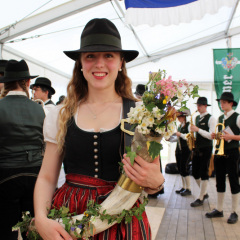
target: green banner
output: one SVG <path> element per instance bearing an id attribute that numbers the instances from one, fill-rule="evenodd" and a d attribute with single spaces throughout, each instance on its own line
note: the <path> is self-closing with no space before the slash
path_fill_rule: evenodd
<path id="1" fill-rule="evenodd" d="M 215 49 L 213 50 L 214 58 L 214 81 L 217 98 L 219 99 L 222 93 L 225 92 L 230 92 L 234 95 L 234 99 L 237 103 L 239 102 L 240 94 L 240 48 L 228 48 L 224 49 Z M 221 111 L 223 111 L 222 110 L 219 102 L 219 107 Z M 236 108 L 235 106 L 234 109 Z"/>

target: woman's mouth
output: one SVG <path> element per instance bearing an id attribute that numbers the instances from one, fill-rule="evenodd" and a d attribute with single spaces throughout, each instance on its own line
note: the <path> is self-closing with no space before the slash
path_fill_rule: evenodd
<path id="1" fill-rule="evenodd" d="M 107 75 L 107 73 L 103 72 L 94 72 L 93 75 L 97 77 L 103 77 Z"/>

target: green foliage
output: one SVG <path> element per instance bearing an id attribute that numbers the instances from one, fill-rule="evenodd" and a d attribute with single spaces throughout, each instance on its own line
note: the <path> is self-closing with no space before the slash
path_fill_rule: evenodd
<path id="1" fill-rule="evenodd" d="M 136 156 L 136 152 L 135 152 L 129 151 L 131 152 L 127 152 L 127 157 L 130 157 L 131 166 L 132 165 L 134 164 L 134 160 Z"/>
<path id="2" fill-rule="evenodd" d="M 94 236 L 95 232 L 95 226 L 91 223 L 90 219 L 95 217 L 99 217 L 101 221 L 107 220 L 108 224 L 117 223 L 121 223 L 124 219 L 125 223 L 129 223 L 132 221 L 132 217 L 135 216 L 138 220 L 142 220 L 142 215 L 148 202 L 148 198 L 144 198 L 144 202 L 137 207 L 136 206 L 129 210 L 124 210 L 119 214 L 113 215 L 109 215 L 106 210 L 101 211 L 101 205 L 91 200 L 88 202 L 86 211 L 84 213 L 84 217 L 80 220 L 73 221 L 72 216 L 76 215 L 76 213 L 69 213 L 69 208 L 63 206 L 59 209 L 54 208 L 49 211 L 48 218 L 55 220 L 61 218 L 65 226 L 65 230 L 69 233 L 73 233 L 77 239 L 82 239 L 84 236 L 84 239 L 88 240 L 90 236 Z M 27 239 L 32 240 L 42 240 L 41 236 L 39 235 L 34 226 L 34 220 L 28 212 L 24 212 L 23 215 L 23 221 L 18 223 L 13 227 L 13 231 L 20 229 L 21 233 L 27 232 Z"/>
<path id="3" fill-rule="evenodd" d="M 164 149 L 163 148 L 162 144 L 155 141 L 151 141 L 150 144 L 148 152 L 152 159 L 154 159 L 158 156 L 160 155 L 160 150 Z"/>

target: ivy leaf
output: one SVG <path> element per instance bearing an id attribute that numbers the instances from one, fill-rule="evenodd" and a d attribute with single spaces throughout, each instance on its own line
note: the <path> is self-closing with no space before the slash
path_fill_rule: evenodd
<path id="1" fill-rule="evenodd" d="M 125 146 L 126 153 L 127 152 L 131 152 L 131 147 L 127 146 Z"/>
<path id="2" fill-rule="evenodd" d="M 62 206 L 62 214 L 64 215 L 68 213 L 69 213 L 69 208 L 64 206 Z"/>
<path id="3" fill-rule="evenodd" d="M 154 159 L 158 156 L 160 155 L 160 150 L 161 150 L 163 149 L 162 144 L 154 141 L 151 141 L 149 147 L 148 151 L 150 156 L 151 156 L 152 159 Z"/>
<path id="4" fill-rule="evenodd" d="M 127 153 L 127 157 L 130 157 L 131 166 L 132 165 L 134 164 L 134 160 L 136 156 L 136 152 L 131 152 L 133 151 Z"/>

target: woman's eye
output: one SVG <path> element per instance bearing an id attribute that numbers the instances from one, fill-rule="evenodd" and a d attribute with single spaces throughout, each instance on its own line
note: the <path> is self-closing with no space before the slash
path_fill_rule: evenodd
<path id="1" fill-rule="evenodd" d="M 111 54 L 106 54 L 107 59 L 108 58 L 112 58 L 114 56 Z"/>
<path id="2" fill-rule="evenodd" d="M 89 54 L 85 57 L 88 58 L 93 58 L 95 56 L 93 54 Z"/>

